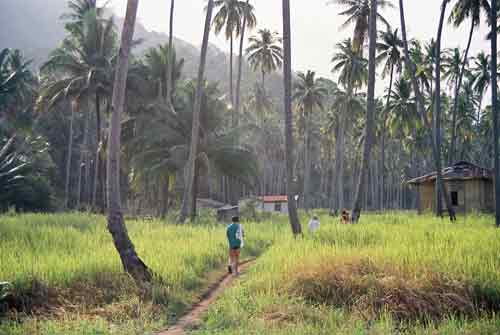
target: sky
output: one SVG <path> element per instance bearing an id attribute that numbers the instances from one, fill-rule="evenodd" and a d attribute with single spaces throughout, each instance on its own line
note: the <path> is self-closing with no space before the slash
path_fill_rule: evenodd
<path id="1" fill-rule="evenodd" d="M 325 77 L 332 77 L 330 61 L 335 50 L 335 45 L 344 39 L 352 36 L 354 27 L 340 29 L 345 18 L 337 14 L 342 10 L 340 6 L 328 4 L 329 0 L 291 0 L 292 20 L 292 62 L 294 71 L 303 71 L 312 70 Z M 441 0 L 405 0 L 405 7 L 409 38 L 415 38 L 428 40 L 436 35 L 440 9 Z M 174 35 L 196 45 L 201 44 L 205 16 L 204 9 L 206 0 L 177 0 L 174 27 Z M 168 32 L 170 0 L 140 0 L 138 19 L 147 29 L 162 32 Z M 281 9 L 282 0 L 251 0 L 255 7 L 258 24 L 257 28 L 267 28 L 281 32 L 282 28 Z M 465 26 L 459 29 L 446 24 L 443 36 L 443 48 L 459 47 L 465 48 L 470 27 Z M 486 25 L 482 25 L 476 34 L 471 49 L 472 55 L 482 49 L 487 50 L 489 42 L 485 40 L 486 32 Z M 393 27 L 399 27 L 399 7 L 383 10 L 382 13 Z M 111 0 L 110 6 L 114 8 L 117 16 L 125 16 L 126 0 Z M 229 46 L 222 36 L 218 37 L 212 34 L 209 40 L 223 50 L 228 51 Z"/>

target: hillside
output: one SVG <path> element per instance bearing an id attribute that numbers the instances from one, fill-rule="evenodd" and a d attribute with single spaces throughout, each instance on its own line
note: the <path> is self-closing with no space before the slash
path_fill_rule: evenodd
<path id="1" fill-rule="evenodd" d="M 36 0 L 2 0 L 0 17 L 3 27 L 0 31 L 0 48 L 11 48 L 23 50 L 27 58 L 32 59 L 36 68 L 46 60 L 51 50 L 55 48 L 65 36 L 64 25 L 60 18 L 66 10 L 67 0 L 52 0 L 48 1 Z M 215 46 L 211 44 L 208 56 L 206 73 L 208 80 L 220 83 L 221 90 L 228 90 L 228 76 L 229 56 Z M 192 78 L 196 76 L 199 56 L 199 49 L 195 46 L 176 37 L 174 42 L 179 56 L 185 59 L 185 77 Z M 136 52 L 143 53 L 147 48 L 168 42 L 168 35 L 163 33 L 149 31 L 139 22 L 136 27 L 135 38 L 144 40 Z M 242 87 L 243 92 L 248 91 L 259 78 L 245 63 Z M 280 97 L 282 90 L 280 75 L 272 75 L 268 80 L 268 88 L 274 97 Z M 122 20 L 117 20 L 119 27 Z"/>

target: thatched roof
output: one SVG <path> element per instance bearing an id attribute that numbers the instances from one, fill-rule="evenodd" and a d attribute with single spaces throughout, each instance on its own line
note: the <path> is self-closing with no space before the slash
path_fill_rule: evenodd
<path id="1" fill-rule="evenodd" d="M 493 178 L 493 174 L 492 170 L 481 167 L 472 163 L 464 161 L 460 161 L 452 166 L 443 169 L 442 172 L 444 180 L 471 180 L 475 179 L 492 180 Z M 436 181 L 437 176 L 437 172 L 435 171 L 426 175 L 416 178 L 407 181 L 408 184 L 417 185 Z"/>

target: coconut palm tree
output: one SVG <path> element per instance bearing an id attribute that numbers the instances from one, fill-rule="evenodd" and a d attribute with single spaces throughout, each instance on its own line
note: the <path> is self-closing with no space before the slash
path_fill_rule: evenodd
<path id="1" fill-rule="evenodd" d="M 315 78 L 315 72 L 311 71 L 307 71 L 307 73 L 298 73 L 298 79 L 295 83 L 293 99 L 296 103 L 298 108 L 302 113 L 304 117 L 304 121 L 305 125 L 304 130 L 304 193 L 304 206 L 306 210 L 310 209 L 311 204 L 310 195 L 310 181 L 311 175 L 312 161 L 310 158 L 310 148 L 311 122 L 312 114 L 315 108 L 323 109 L 323 102 L 328 93 L 327 89 L 320 84 L 322 83 Z"/>
<path id="2" fill-rule="evenodd" d="M 480 122 L 482 111 L 482 102 L 485 94 L 487 90 L 491 83 L 491 73 L 490 69 L 491 59 L 490 55 L 487 55 L 484 51 L 480 51 L 474 59 L 471 68 L 471 72 L 474 83 L 473 85 L 475 93 L 479 95 L 480 101 L 477 113 L 477 121 Z"/>
<path id="3" fill-rule="evenodd" d="M 233 61 L 234 39 L 238 37 L 242 32 L 242 22 L 245 17 L 246 19 L 246 25 L 252 27 L 256 25 L 256 19 L 253 10 L 248 10 L 250 5 L 244 1 L 238 0 L 215 0 L 214 5 L 218 10 L 213 19 L 214 30 L 217 35 L 224 31 L 225 38 L 230 42 L 229 83 L 230 89 L 230 102 L 234 105 L 233 73 Z"/>
<path id="4" fill-rule="evenodd" d="M 370 157 L 374 139 L 376 104 L 375 96 L 376 74 L 376 61 L 377 39 L 377 20 L 378 0 L 371 0 L 370 5 L 369 30 L 369 48 L 368 71 L 368 83 L 367 108 L 365 130 L 365 137 L 359 182 L 358 184 L 352 212 L 352 222 L 358 222 L 361 214 L 362 204 L 368 177 L 368 173 L 370 161 Z"/>
<path id="5" fill-rule="evenodd" d="M 492 27 L 491 32 L 492 36 L 491 41 L 491 76 L 492 98 L 493 130 L 494 146 L 495 188 L 495 202 L 496 208 L 495 212 L 496 226 L 500 229 L 500 160 L 499 156 L 500 152 L 499 143 L 499 136 L 498 103 L 497 80 L 497 39 L 498 29 L 497 25 L 498 13 L 497 0 L 491 0 L 490 19 L 490 23 Z"/>
<path id="6" fill-rule="evenodd" d="M 172 96 L 172 89 L 173 91 L 172 85 L 173 77 L 172 79 L 173 66 L 175 63 L 175 55 L 171 52 L 169 59 L 167 63 L 167 71 L 166 90 L 166 94 L 167 102 L 170 108 L 173 109 Z M 169 27 L 169 37 L 168 50 L 174 50 L 173 40 L 174 26 L 175 0 L 171 0 L 170 12 Z"/>
<path id="7" fill-rule="evenodd" d="M 394 73 L 400 74 L 402 70 L 403 59 L 402 58 L 402 49 L 403 43 L 399 36 L 398 29 L 388 29 L 379 33 L 380 37 L 377 45 L 377 49 L 379 53 L 377 57 L 377 63 L 382 64 L 383 68 L 382 74 L 383 78 L 389 77 L 389 85 L 385 110 L 381 122 L 382 122 L 381 141 L 381 170 L 380 168 L 381 181 L 380 196 L 381 208 L 384 208 L 385 186 L 385 142 L 387 110 L 389 105 L 389 101 L 392 90 L 392 86 L 394 81 Z"/>
<path id="8" fill-rule="evenodd" d="M 342 210 L 344 207 L 344 187 L 345 135 L 347 127 L 347 119 L 349 112 L 353 112 L 349 109 L 351 106 L 351 102 L 356 94 L 355 91 L 362 87 L 367 82 L 367 60 L 354 50 L 352 43 L 350 38 L 336 45 L 338 50 L 334 55 L 332 59 L 333 65 L 332 73 L 338 73 L 338 81 L 346 89 L 346 102 L 340 106 L 344 107 L 340 113 L 336 147 L 336 168 L 335 185 L 334 189 L 337 193 L 335 208 Z"/>
<path id="9" fill-rule="evenodd" d="M 137 12 L 139 0 L 128 0 L 126 14 L 121 36 L 121 45 L 117 63 L 115 79 L 113 88 L 112 111 L 110 127 L 108 160 L 107 164 L 108 176 L 108 222 L 107 227 L 112 236 L 115 247 L 119 253 L 122 264 L 124 268 L 134 279 L 137 283 L 141 285 L 152 280 L 152 275 L 150 270 L 138 255 L 132 242 L 129 237 L 125 224 L 122 210 L 120 190 L 120 164 L 121 142 L 121 125 L 125 99 L 126 85 L 128 72 L 130 52 L 132 45 Z"/>
<path id="10" fill-rule="evenodd" d="M 276 71 L 282 67 L 283 63 L 283 56 L 282 39 L 277 32 L 272 32 L 268 29 L 260 29 L 257 34 L 249 39 L 250 44 L 246 51 L 248 56 L 248 60 L 254 71 L 260 71 L 261 77 L 262 89 L 265 90 L 265 77 L 266 75 Z"/>
<path id="11" fill-rule="evenodd" d="M 290 0 L 283 0 L 282 4 L 283 24 L 283 35 L 284 53 L 283 57 L 284 83 L 285 92 L 284 97 L 285 141 L 286 178 L 288 203 L 288 211 L 289 219 L 293 234 L 296 236 L 302 234 L 302 230 L 298 216 L 294 191 L 294 171 L 293 164 L 294 160 L 293 155 L 294 150 L 293 131 L 292 100 L 292 77 L 291 54 L 291 29 L 290 6 Z"/>
<path id="12" fill-rule="evenodd" d="M 345 28 L 353 24 L 355 25 L 353 37 L 353 50 L 357 53 L 363 53 L 364 42 L 365 42 L 369 29 L 370 5 L 371 7 L 370 0 L 330 0 L 329 3 L 347 7 L 344 11 L 340 12 L 338 15 L 347 16 L 347 20 L 343 23 L 342 27 Z M 379 0 L 377 5 L 379 9 L 388 8 L 392 8 L 393 6 L 390 0 Z M 383 16 L 379 13 L 377 13 L 377 19 L 389 28 L 389 24 Z"/>
<path id="13" fill-rule="evenodd" d="M 179 219 L 180 222 L 184 222 L 189 215 L 194 220 L 195 212 L 194 208 L 195 204 L 192 198 L 196 197 L 195 191 L 196 161 L 198 155 L 200 120 L 203 87 L 207 54 L 210 30 L 214 5 L 214 0 L 209 0 L 206 9 L 206 17 L 200 60 L 197 82 L 197 86 L 194 106 L 192 128 L 192 132 L 190 150 L 187 168 L 186 180 L 181 211 Z"/>

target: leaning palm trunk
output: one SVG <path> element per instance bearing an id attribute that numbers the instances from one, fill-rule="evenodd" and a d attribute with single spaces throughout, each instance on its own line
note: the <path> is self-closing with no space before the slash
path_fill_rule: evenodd
<path id="1" fill-rule="evenodd" d="M 120 183 L 121 121 L 122 114 L 124 107 L 126 86 L 129 62 L 129 57 L 133 36 L 139 0 L 128 0 L 127 10 L 122 32 L 121 43 L 118 59 L 113 90 L 111 123 L 110 128 L 108 162 L 107 160 L 109 197 L 108 202 L 109 206 L 108 221 L 108 229 L 112 236 L 114 244 L 120 256 L 122 264 L 126 272 L 130 274 L 139 285 L 152 281 L 152 274 L 148 268 L 136 253 L 134 245 L 130 239 L 125 225 L 121 206 Z"/>
<path id="2" fill-rule="evenodd" d="M 358 222 L 361 214 L 363 197 L 366 197 L 366 189 L 370 160 L 370 156 L 372 148 L 372 143 L 374 135 L 374 118 L 376 106 L 375 97 L 376 71 L 376 54 L 377 32 L 377 0 L 371 0 L 371 7 L 369 23 L 369 56 L 368 89 L 365 137 L 362 162 L 358 184 L 352 212 L 352 220 L 354 223 Z"/>
<path id="3" fill-rule="evenodd" d="M 65 189 L 64 208 L 68 210 L 69 204 L 69 190 L 71 175 L 71 169 L 72 155 L 73 147 L 74 117 L 75 113 L 78 109 L 78 102 L 74 101 L 71 104 L 71 109 L 70 126 L 68 146 L 67 153 L 66 172 Z"/>
<path id="4" fill-rule="evenodd" d="M 292 80 L 291 57 L 291 38 L 290 15 L 290 0 L 283 0 L 283 24 L 284 66 L 284 78 L 285 94 L 284 98 L 285 124 L 285 147 L 286 165 L 287 177 L 286 175 L 287 185 L 288 209 L 289 219 L 293 234 L 296 236 L 302 234 L 302 229 L 298 217 L 296 201 L 294 196 L 293 181 L 294 174 L 293 163 L 293 155 L 294 145 L 293 141 L 292 98 Z"/>
<path id="5" fill-rule="evenodd" d="M 452 134 L 450 148 L 448 163 L 452 165 L 455 159 L 456 148 L 457 136 L 457 118 L 459 97 L 464 75 L 465 73 L 467 63 L 473 35 L 475 26 L 475 22 L 473 18 L 471 24 L 471 29 L 469 34 L 468 43 L 465 51 L 464 58 L 459 75 L 458 81 L 455 86 L 455 92 L 453 108 L 452 121 Z"/>
<path id="6" fill-rule="evenodd" d="M 499 146 L 499 128 L 497 94 L 498 96 L 497 87 L 497 15 L 497 0 L 491 0 L 491 14 L 490 22 L 492 22 L 492 34 L 493 38 L 491 38 L 491 77 L 492 99 L 492 108 L 494 127 L 493 136 L 494 134 L 494 147 L 495 187 L 495 210 L 496 226 L 500 229 L 500 169 Z"/>
<path id="7" fill-rule="evenodd" d="M 192 200 L 195 189 L 195 179 L 196 161 L 198 154 L 200 123 L 201 103 L 206 62 L 212 14 L 214 5 L 214 0 L 209 0 L 207 7 L 207 11 L 202 45 L 196 92 L 193 116 L 192 132 L 189 159 L 187 165 L 187 173 L 182 206 L 179 221 L 184 222 L 188 216 L 192 217 L 194 213 L 194 204 Z"/>
<path id="8" fill-rule="evenodd" d="M 244 16 L 241 28 L 240 41 L 239 51 L 238 66 L 238 73 L 236 89 L 235 105 L 235 109 L 234 111 L 236 120 L 235 121 L 235 125 L 237 126 L 239 122 L 240 112 L 241 86 L 242 76 L 243 54 L 243 49 L 246 29 L 247 21 L 247 15 Z M 246 5 L 248 6 L 250 0 L 247 0 Z"/>
<path id="9" fill-rule="evenodd" d="M 425 104 L 416 76 L 416 68 L 410 57 L 407 37 L 406 32 L 406 27 L 404 11 L 404 5 L 403 0 L 399 0 L 400 8 L 400 16 L 403 40 L 405 57 L 405 64 L 407 69 L 410 74 L 410 77 L 417 101 L 417 107 L 419 116 L 427 129 L 432 129 L 430 123 L 425 114 Z M 431 135 L 431 147 L 433 156 L 435 163 L 440 159 L 437 147 L 433 137 Z M 446 186 L 443 182 L 442 178 L 439 178 L 436 183 L 441 183 L 440 187 L 446 199 L 448 194 Z M 451 221 L 455 221 L 456 219 L 452 206 L 448 206 L 448 209 Z M 438 170 L 437 173 L 442 174 L 442 170 Z"/>

